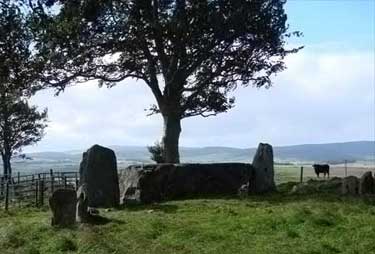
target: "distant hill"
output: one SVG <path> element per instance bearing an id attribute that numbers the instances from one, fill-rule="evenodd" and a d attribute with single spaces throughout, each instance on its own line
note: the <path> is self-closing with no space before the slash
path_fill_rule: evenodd
<path id="1" fill-rule="evenodd" d="M 292 161 L 306 161 L 329 162 L 339 162 L 344 160 L 355 161 L 371 160 L 375 160 L 375 141 L 359 141 L 357 142 L 336 143 L 324 144 L 311 144 L 290 146 L 280 147 L 275 147 L 274 152 L 276 157 L 281 160 Z"/>
<path id="2" fill-rule="evenodd" d="M 353 161 L 360 161 L 375 160 L 375 141 L 360 141 L 356 142 L 335 143 L 323 144 L 310 144 L 287 146 L 278 146 L 274 147 L 274 156 L 276 161 L 281 162 L 327 162 L 334 163 L 343 162 L 344 160 Z M 256 151 L 256 148 L 242 149 L 226 147 L 206 147 L 202 148 L 182 148 L 181 151 L 182 158 L 188 161 L 251 161 Z"/>
<path id="3" fill-rule="evenodd" d="M 344 159 L 350 162 L 357 162 L 360 164 L 375 165 L 375 141 L 359 141 L 354 142 L 323 144 L 311 144 L 274 147 L 274 154 L 276 163 L 286 164 L 303 163 L 309 164 L 322 162 L 326 163 L 335 164 L 343 163 Z M 46 171 L 50 169 L 74 171 L 78 170 L 83 150 L 73 150 L 64 152 L 50 152 L 30 153 L 26 155 L 32 160 L 25 160 L 17 159 L 13 160 L 12 164 L 14 171 L 29 172 L 36 172 Z M 244 149 L 228 147 L 203 147 L 199 148 L 185 147 L 180 148 L 182 163 L 195 162 L 199 163 L 210 162 L 251 162 L 257 148 L 252 148 Z M 110 146 L 115 151 L 118 160 L 119 168 L 123 168 L 130 164 L 147 163 L 152 163 L 147 147 L 135 146 Z"/>
<path id="4" fill-rule="evenodd" d="M 323 144 L 310 144 L 274 147 L 274 152 L 275 160 L 279 162 L 340 162 L 345 160 L 354 161 L 366 161 L 375 159 L 375 141 L 360 141 L 356 142 L 337 143 Z M 182 162 L 250 162 L 255 154 L 256 148 L 251 148 L 245 149 L 226 147 L 205 147 L 199 148 L 183 147 L 180 149 L 181 153 Z M 149 158 L 149 153 L 146 147 L 136 146 L 113 146 L 111 147 L 115 152 L 120 163 L 147 163 L 151 162 Z M 73 164 L 78 164 L 82 155 L 82 151 L 76 150 L 75 151 L 59 152 L 50 152 L 34 153 L 26 154 L 34 160 L 26 163 L 47 162 L 65 162 Z"/>

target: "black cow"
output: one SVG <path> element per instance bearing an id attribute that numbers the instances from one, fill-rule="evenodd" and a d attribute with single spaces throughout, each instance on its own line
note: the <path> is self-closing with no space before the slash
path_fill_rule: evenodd
<path id="1" fill-rule="evenodd" d="M 328 164 L 315 164 L 313 165 L 312 165 L 314 169 L 317 176 L 318 178 L 319 176 L 319 174 L 321 173 L 325 174 L 324 175 L 325 178 L 327 173 L 329 179 L 329 170 L 330 168 Z"/>

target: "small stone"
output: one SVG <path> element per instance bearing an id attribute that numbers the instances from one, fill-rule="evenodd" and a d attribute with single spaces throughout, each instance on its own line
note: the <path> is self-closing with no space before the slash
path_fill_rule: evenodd
<path id="1" fill-rule="evenodd" d="M 248 196 L 249 190 L 249 184 L 247 183 L 248 184 L 244 184 L 239 188 L 238 193 L 238 195 L 240 198 Z"/>
<path id="2" fill-rule="evenodd" d="M 371 171 L 368 171 L 363 174 L 359 181 L 359 194 L 364 195 L 369 194 L 373 194 L 374 192 L 374 179 Z"/>
<path id="3" fill-rule="evenodd" d="M 316 193 L 317 191 L 316 186 L 314 186 L 314 184 L 309 183 L 305 182 L 307 183 L 300 183 L 294 186 L 293 187 L 290 193 L 293 194 L 309 194 Z"/>
<path id="4" fill-rule="evenodd" d="M 88 213 L 91 215 L 99 215 L 99 213 L 100 213 L 98 209 L 91 207 L 88 208 Z"/>
<path id="5" fill-rule="evenodd" d="M 349 176 L 342 179 L 342 194 L 345 195 L 357 195 L 359 192 L 359 181 L 357 177 L 353 176 Z"/>
<path id="6" fill-rule="evenodd" d="M 55 191 L 52 195 L 49 200 L 49 204 L 52 211 L 52 218 L 51 222 L 52 226 L 62 226 L 62 227 L 74 225 L 76 220 L 76 192 L 73 190 L 64 189 L 60 189 Z"/>
<path id="7" fill-rule="evenodd" d="M 77 201 L 76 218 L 77 222 L 82 223 L 83 223 L 87 222 L 89 217 L 88 208 L 88 201 L 87 188 L 86 184 L 82 184 L 77 191 Z"/>

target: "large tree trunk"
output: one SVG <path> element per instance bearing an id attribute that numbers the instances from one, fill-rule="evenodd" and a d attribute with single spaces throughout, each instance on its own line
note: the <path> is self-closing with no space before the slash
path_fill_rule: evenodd
<path id="1" fill-rule="evenodd" d="M 179 139 L 181 131 L 181 119 L 182 118 L 173 116 L 163 115 L 164 123 L 164 133 L 162 141 L 163 147 L 163 157 L 165 162 L 168 163 L 180 163 L 179 148 Z"/>

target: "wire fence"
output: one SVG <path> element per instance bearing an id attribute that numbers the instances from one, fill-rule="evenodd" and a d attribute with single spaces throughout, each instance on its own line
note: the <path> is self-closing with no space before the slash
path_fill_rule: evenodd
<path id="1" fill-rule="evenodd" d="M 8 210 L 9 208 L 31 206 L 40 207 L 45 205 L 47 200 L 56 189 L 75 189 L 76 191 L 79 184 L 79 173 L 76 171 L 58 171 L 54 172 L 52 169 L 48 172 L 31 174 L 21 174 L 19 172 L 11 177 L 0 175 L 0 209 Z M 276 184 L 288 182 L 304 182 L 310 179 L 318 179 L 312 166 L 310 165 L 284 165 L 286 166 L 275 165 L 275 180 Z M 359 177 L 367 171 L 371 171 L 375 174 L 375 165 L 371 165 L 367 167 L 361 166 L 351 166 L 344 164 L 346 165 L 334 165 L 330 167 L 330 178 L 335 177 L 343 177 L 351 175 Z M 328 179 L 321 175 L 319 179 Z"/>
<path id="2" fill-rule="evenodd" d="M 286 166 L 275 165 L 275 180 L 276 184 L 288 182 L 303 182 L 307 181 L 311 179 L 318 180 L 327 180 L 334 177 L 338 177 L 342 178 L 348 176 L 352 176 L 361 177 L 365 172 L 370 171 L 375 175 L 375 165 L 366 165 L 368 166 L 360 165 L 341 165 L 330 165 L 329 173 L 329 177 L 327 175 L 325 178 L 322 172 L 318 178 L 315 171 L 312 165 L 284 165 Z"/>
<path id="3" fill-rule="evenodd" d="M 78 172 L 66 171 L 68 172 L 54 172 L 52 169 L 48 172 L 22 175 L 18 172 L 16 176 L 8 177 L 0 174 L 0 207 L 7 210 L 11 207 L 15 207 L 32 206 L 39 207 L 43 206 L 54 191 L 58 189 L 74 189 L 76 190 L 79 184 L 79 176 Z"/>

